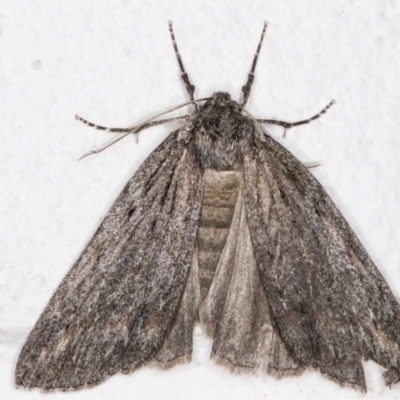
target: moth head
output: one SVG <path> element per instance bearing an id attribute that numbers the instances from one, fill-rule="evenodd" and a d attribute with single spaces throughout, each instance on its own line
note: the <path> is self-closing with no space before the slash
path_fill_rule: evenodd
<path id="1" fill-rule="evenodd" d="M 239 104 L 232 100 L 230 94 L 226 92 L 216 92 L 212 95 L 214 96 L 208 100 L 207 101 L 204 105 L 204 109 L 211 108 L 211 107 L 224 108 L 231 108 L 235 110 L 239 110 Z"/>

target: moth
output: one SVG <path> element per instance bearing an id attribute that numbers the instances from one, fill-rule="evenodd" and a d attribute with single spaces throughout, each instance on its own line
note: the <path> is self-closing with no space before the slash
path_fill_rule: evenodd
<path id="1" fill-rule="evenodd" d="M 362 360 L 373 360 L 386 370 L 383 374 L 386 385 L 392 385 L 400 380 L 400 307 L 391 290 L 347 222 L 319 183 L 302 163 L 264 130 L 262 124 L 280 125 L 286 129 L 315 120 L 328 110 L 332 102 L 313 118 L 293 123 L 253 117 L 246 108 L 266 27 L 265 23 L 247 82 L 243 87 L 242 103 L 232 100 L 228 93 L 216 92 L 209 98 L 195 100 L 193 87 L 186 72 L 169 22 L 171 38 L 189 99 L 188 103 L 163 110 L 127 129 L 101 127 L 77 117 L 88 125 L 118 134 L 117 138 L 89 154 L 99 152 L 126 136 L 152 126 L 178 120 L 182 123 L 144 162 L 128 183 L 109 211 L 93 237 L 56 291 L 27 339 L 16 365 L 15 380 L 17 387 L 70 390 L 96 385 L 117 373 L 130 373 L 142 366 L 151 365 L 167 368 L 191 360 L 193 327 L 199 321 L 213 340 L 211 358 L 235 372 L 255 371 L 262 367 L 267 373 L 277 377 L 299 375 L 307 369 L 317 370 L 326 377 L 340 384 L 367 391 Z M 186 105 L 191 106 L 191 113 L 177 118 L 159 119 L 162 115 Z"/>

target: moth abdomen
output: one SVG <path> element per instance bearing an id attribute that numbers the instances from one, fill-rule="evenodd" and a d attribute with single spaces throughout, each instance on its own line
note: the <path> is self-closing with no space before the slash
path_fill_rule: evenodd
<path id="1" fill-rule="evenodd" d="M 202 205 L 197 241 L 198 249 L 199 271 L 199 277 L 201 294 L 202 300 L 206 297 L 227 238 L 237 200 L 238 194 L 241 184 L 241 176 L 239 172 L 234 170 L 217 171 L 215 170 L 205 170 L 203 180 L 204 195 Z"/>

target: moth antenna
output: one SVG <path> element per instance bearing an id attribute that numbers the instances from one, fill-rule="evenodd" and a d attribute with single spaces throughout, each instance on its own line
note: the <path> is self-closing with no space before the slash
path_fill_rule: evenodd
<path id="1" fill-rule="evenodd" d="M 172 21 L 168 21 L 170 34 L 172 41 L 175 53 L 181 72 L 181 77 L 185 85 L 190 101 L 195 112 L 199 111 L 198 110 L 197 105 L 194 100 L 194 94 L 195 86 L 190 83 L 189 77 L 184 68 L 183 64 L 178 48 L 175 38 L 174 31 L 173 33 Z"/>
<path id="2" fill-rule="evenodd" d="M 114 144 L 121 140 L 130 134 L 132 133 L 130 132 L 126 133 L 122 133 L 118 136 L 111 139 L 106 142 L 100 147 L 94 150 L 88 152 L 82 155 L 78 160 L 79 161 L 80 161 L 88 156 L 99 153 L 103 151 Z"/>
<path id="3" fill-rule="evenodd" d="M 307 162 L 302 164 L 308 169 L 314 168 L 318 167 L 322 165 L 322 163 L 318 161 L 313 161 L 315 162 Z"/>
<path id="4" fill-rule="evenodd" d="M 242 106 L 241 104 L 242 110 L 246 106 L 250 93 L 254 79 L 254 74 L 258 59 L 259 55 L 262 45 L 266 29 L 269 23 L 265 22 L 264 23 L 263 29 L 262 31 L 260 40 L 254 57 L 252 67 L 250 73 L 248 74 L 248 78 L 247 82 L 242 88 L 243 94 L 244 96 Z"/>

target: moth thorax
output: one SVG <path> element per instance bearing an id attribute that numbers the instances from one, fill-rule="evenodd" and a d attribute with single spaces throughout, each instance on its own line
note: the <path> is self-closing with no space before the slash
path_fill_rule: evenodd
<path id="1" fill-rule="evenodd" d="M 253 122 L 247 117 L 241 114 L 237 107 L 232 105 L 233 101 L 230 101 L 225 107 L 220 104 L 211 105 L 198 113 L 193 122 L 193 131 L 196 155 L 203 167 L 217 170 L 221 170 L 229 168 L 237 169 L 242 162 L 244 152 L 252 138 L 252 133 L 254 129 Z"/>

